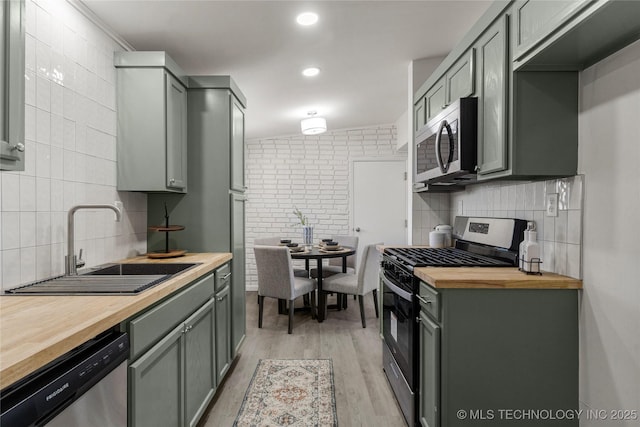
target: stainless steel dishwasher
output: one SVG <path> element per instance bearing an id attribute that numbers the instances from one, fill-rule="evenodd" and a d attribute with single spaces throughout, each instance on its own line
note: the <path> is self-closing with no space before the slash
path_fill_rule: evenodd
<path id="1" fill-rule="evenodd" d="M 81 345 L 42 368 L 0 392 L 0 425 L 16 427 L 40 426 L 55 427 L 127 427 L 127 360 L 129 353 L 129 342 L 127 334 L 116 331 L 108 331 Z"/>

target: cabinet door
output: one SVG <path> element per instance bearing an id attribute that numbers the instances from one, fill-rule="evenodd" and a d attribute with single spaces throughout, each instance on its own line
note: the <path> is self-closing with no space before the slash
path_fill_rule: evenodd
<path id="1" fill-rule="evenodd" d="M 186 190 L 187 184 L 187 95 L 186 90 L 178 80 L 166 72 L 166 79 L 166 151 L 167 173 L 166 180 L 166 184 L 169 188 Z"/>
<path id="2" fill-rule="evenodd" d="M 24 100 L 25 58 L 24 54 L 25 38 L 25 0 L 20 0 L 0 2 L 0 124 L 0 170 L 8 170 L 21 171 L 25 169 L 24 111 L 25 107 Z"/>
<path id="3" fill-rule="evenodd" d="M 231 291 L 232 321 L 231 325 L 232 329 L 231 344 L 232 356 L 236 355 L 246 333 L 245 276 L 245 208 L 246 198 L 242 195 L 233 194 L 231 202 L 232 217 L 231 220 L 231 241 L 233 257 L 232 262 Z"/>
<path id="4" fill-rule="evenodd" d="M 448 105 L 460 98 L 469 96 L 474 93 L 475 71 L 474 57 L 475 51 L 472 47 L 468 52 L 461 57 L 449 70 L 446 75 L 446 105 Z"/>
<path id="5" fill-rule="evenodd" d="M 184 325 L 180 324 L 163 339 L 135 362 L 129 366 L 130 397 L 129 426 L 133 427 L 182 426 L 184 418 L 183 395 L 184 375 L 184 353 L 183 349 Z"/>
<path id="6" fill-rule="evenodd" d="M 543 42 L 545 38 L 561 27 L 564 22 L 575 13 L 590 2 L 587 0 L 558 0 L 550 1 L 518 0 L 514 6 L 514 44 L 513 60 L 519 60 L 532 50 L 538 45 Z"/>
<path id="7" fill-rule="evenodd" d="M 231 104 L 231 153 L 231 178 L 230 186 L 232 190 L 239 191 L 245 191 L 245 186 L 244 168 L 245 158 L 244 133 L 244 111 L 242 105 L 236 100 L 234 96 L 230 94 Z"/>
<path id="8" fill-rule="evenodd" d="M 230 287 L 227 287 L 216 294 L 215 320 L 216 338 L 216 354 L 217 382 L 220 383 L 226 374 L 230 366 L 231 354 L 231 333 L 230 324 L 231 314 Z"/>
<path id="9" fill-rule="evenodd" d="M 414 131 L 417 131 L 423 127 L 426 123 L 426 97 L 423 97 L 415 104 L 414 109 Z"/>
<path id="10" fill-rule="evenodd" d="M 445 99 L 446 101 L 445 92 L 445 79 L 441 78 L 425 95 L 426 105 L 426 120 L 427 122 L 432 118 L 442 111 L 446 106 Z"/>
<path id="11" fill-rule="evenodd" d="M 507 169 L 508 131 L 507 115 L 508 109 L 508 72 L 507 41 L 508 16 L 505 15 L 486 31 L 477 43 L 479 74 L 478 124 L 478 173 L 482 175 Z"/>
<path id="12" fill-rule="evenodd" d="M 185 425 L 191 427 L 195 426 L 204 412 L 214 393 L 216 384 L 215 379 L 216 370 L 215 359 L 215 300 L 211 299 L 206 304 L 185 321 L 185 416 L 186 414 Z"/>
<path id="13" fill-rule="evenodd" d="M 440 424 L 439 409 L 440 401 L 440 327 L 430 320 L 426 314 L 420 311 L 420 354 L 421 358 L 419 368 L 419 420 L 422 427 L 438 427 Z"/>

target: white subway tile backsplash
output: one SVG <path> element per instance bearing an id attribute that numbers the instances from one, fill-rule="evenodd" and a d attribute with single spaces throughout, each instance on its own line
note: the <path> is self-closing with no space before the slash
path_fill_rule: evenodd
<path id="1" fill-rule="evenodd" d="M 11 173 L 3 173 L 2 176 L 1 188 L 2 192 L 1 197 L 1 201 L 2 211 L 7 212 L 16 212 L 20 210 L 20 175 Z"/>
<path id="2" fill-rule="evenodd" d="M 35 153 L 36 159 L 36 176 L 40 177 L 49 178 L 50 176 L 50 168 L 51 162 L 50 153 L 51 149 L 50 145 L 44 144 L 36 143 L 36 149 Z"/>
<path id="3" fill-rule="evenodd" d="M 556 217 L 552 217 L 548 216 L 545 213 L 544 220 L 544 229 L 543 240 L 548 241 L 555 241 L 556 237 L 555 236 L 556 228 L 555 223 Z"/>
<path id="4" fill-rule="evenodd" d="M 22 212 L 20 215 L 19 229 L 20 231 L 20 247 L 23 248 L 28 247 L 35 246 L 36 242 L 36 212 Z"/>
<path id="5" fill-rule="evenodd" d="M 568 223 L 568 212 L 565 210 L 560 210 L 558 213 L 558 217 L 555 218 L 555 236 L 554 238 L 556 242 L 567 243 Z"/>
<path id="6" fill-rule="evenodd" d="M 25 105 L 25 140 L 34 141 L 36 140 L 36 108 L 33 106 Z"/>
<path id="7" fill-rule="evenodd" d="M 36 212 L 36 229 L 35 242 L 36 246 L 46 245 L 50 245 L 52 242 L 52 237 L 51 212 Z"/>
<path id="8" fill-rule="evenodd" d="M 36 246 L 36 280 L 43 280 L 49 278 L 53 276 L 51 266 L 51 245 L 47 245 L 43 246 Z"/>
<path id="9" fill-rule="evenodd" d="M 451 208 L 450 221 L 456 216 L 458 203 L 462 201 L 463 209 L 462 214 L 468 216 L 483 216 L 517 218 L 535 222 L 542 254 L 543 270 L 569 275 L 581 279 L 582 208 L 583 176 L 579 175 L 574 177 L 533 182 L 510 182 L 479 184 L 467 187 L 464 191 L 452 193 L 448 196 Z M 545 207 L 545 196 L 549 193 L 557 193 L 562 202 L 558 217 L 547 217 Z M 425 219 L 423 207 L 414 195 L 414 228 L 418 217 L 423 225 L 431 223 L 430 219 Z M 428 243 L 427 233 L 414 233 L 414 237 L 422 234 L 422 243 Z M 434 199 L 429 202 L 430 207 L 438 206 L 438 199 Z M 421 211 L 421 217 L 415 214 Z"/>
<path id="10" fill-rule="evenodd" d="M 50 112 L 51 100 L 51 84 L 47 76 L 37 75 L 36 78 L 36 107 L 44 111 Z"/>
<path id="11" fill-rule="evenodd" d="M 36 11 L 36 35 L 38 40 L 46 44 L 50 43 L 51 37 L 51 17 L 49 13 L 45 10 L 37 6 Z"/>
<path id="12" fill-rule="evenodd" d="M 25 104 L 31 106 L 36 106 L 37 102 L 37 87 L 38 81 L 34 72 L 28 69 L 25 72 Z"/>
<path id="13" fill-rule="evenodd" d="M 575 245 L 581 245 L 582 227 L 582 210 L 568 210 L 567 213 L 567 243 Z"/>
<path id="14" fill-rule="evenodd" d="M 20 249 L 13 249 L 9 250 L 1 250 L 2 258 L 2 270 L 1 279 L 5 289 L 17 286 L 21 283 L 20 276 Z"/>
<path id="15" fill-rule="evenodd" d="M 51 146 L 59 147 L 63 147 L 63 116 L 56 114 L 51 114 Z"/>
<path id="16" fill-rule="evenodd" d="M 16 249 L 20 247 L 20 212 L 3 212 L 1 217 L 2 237 L 2 250 L 12 249 Z"/>
<path id="17" fill-rule="evenodd" d="M 36 182 L 35 177 L 31 176 L 24 175 L 20 175 L 20 211 L 36 211 L 36 188 L 35 184 Z"/>
<path id="18" fill-rule="evenodd" d="M 94 212 L 89 226 L 84 212 L 78 215 L 79 231 L 75 247 L 83 247 L 92 253 L 86 263 L 110 261 L 146 252 L 146 195 L 141 193 L 130 196 L 116 191 L 115 69 L 112 62 L 113 52 L 122 48 L 67 1 L 27 0 L 25 66 L 25 143 L 28 154 L 23 173 L 3 172 L 0 176 L 0 268 L 0 288 L 5 289 L 64 272 L 64 249 L 66 241 L 66 215 L 69 208 L 77 203 L 111 203 L 115 200 L 127 200 L 125 207 L 125 221 L 114 226 L 113 216 L 105 212 Z M 98 132 L 93 146 L 87 147 L 87 129 L 89 125 Z M 135 218 L 136 228 L 127 231 L 122 224 L 131 217 Z"/>
<path id="19" fill-rule="evenodd" d="M 50 113 L 41 109 L 36 109 L 36 136 L 35 140 L 40 143 L 45 144 L 50 144 L 50 130 L 51 128 Z"/>
<path id="20" fill-rule="evenodd" d="M 51 208 L 51 180 L 48 178 L 36 178 L 36 211 L 41 212 L 50 212 Z"/>
<path id="21" fill-rule="evenodd" d="M 22 247 L 20 250 L 20 267 L 21 277 L 20 279 L 21 283 L 27 283 L 32 282 L 36 280 L 36 249 L 34 245 L 30 247 Z"/>

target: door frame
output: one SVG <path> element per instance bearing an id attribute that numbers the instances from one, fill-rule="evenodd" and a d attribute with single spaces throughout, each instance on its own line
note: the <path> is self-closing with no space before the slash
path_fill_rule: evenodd
<path id="1" fill-rule="evenodd" d="M 354 233 L 354 216 L 355 208 L 354 185 L 354 164 L 357 162 L 375 162 L 388 161 L 403 162 L 405 167 L 405 197 L 407 197 L 407 189 L 409 184 L 408 173 L 408 160 L 406 156 L 392 155 L 392 156 L 370 157 L 372 156 L 364 157 L 354 157 L 349 160 L 349 234 Z M 407 202 L 404 206 L 405 225 L 407 242 L 410 242 L 410 234 L 408 224 L 409 219 L 408 216 Z"/>

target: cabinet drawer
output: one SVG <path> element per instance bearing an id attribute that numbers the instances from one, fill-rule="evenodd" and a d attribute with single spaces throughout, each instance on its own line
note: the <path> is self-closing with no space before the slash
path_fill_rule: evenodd
<path id="1" fill-rule="evenodd" d="M 141 353 L 174 328 L 209 299 L 214 294 L 214 279 L 212 273 L 197 281 L 184 290 L 129 322 L 128 328 L 131 350 L 130 360 L 135 360 Z"/>
<path id="2" fill-rule="evenodd" d="M 422 309 L 426 312 L 434 319 L 439 322 L 440 321 L 439 298 L 439 293 L 434 289 L 425 283 L 421 281 L 419 292 L 419 297 L 420 304 Z"/>
<path id="3" fill-rule="evenodd" d="M 218 292 L 230 283 L 231 279 L 231 273 L 230 262 L 218 268 L 215 272 L 215 291 Z"/>

